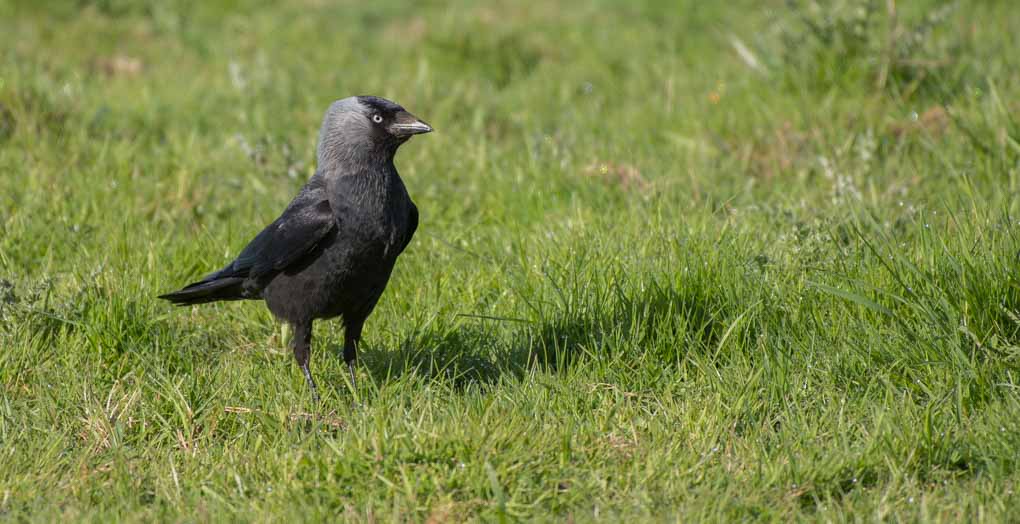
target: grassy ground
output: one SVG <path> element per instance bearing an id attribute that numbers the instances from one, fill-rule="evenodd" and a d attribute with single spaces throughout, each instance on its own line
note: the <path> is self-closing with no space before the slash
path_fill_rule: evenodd
<path id="1" fill-rule="evenodd" d="M 739 519 L 1001 521 L 1020 515 L 1020 106 L 1019 13 L 1011 2 L 793 2 L 517 2 L 510 6 L 420 1 L 413 10 L 396 4 L 305 2 L 72 2 L 48 4 L 0 0 L 0 518 L 16 520 L 322 520 L 340 517 L 367 521 Z M 314 144 L 320 116 L 331 100 L 353 94 L 377 94 L 397 100 L 439 130 L 405 145 L 396 162 L 422 214 L 421 226 L 368 325 L 357 392 L 346 384 L 336 323 L 318 323 L 312 363 L 325 397 L 316 409 L 286 348 L 286 335 L 258 302 L 175 309 L 153 298 L 221 265 L 278 213 L 314 170 Z"/>

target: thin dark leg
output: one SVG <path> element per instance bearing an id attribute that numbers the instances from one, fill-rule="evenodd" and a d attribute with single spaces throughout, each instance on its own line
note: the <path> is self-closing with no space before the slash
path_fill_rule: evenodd
<path id="1" fill-rule="evenodd" d="M 352 388 L 356 390 L 356 384 L 355 365 L 357 357 L 357 349 L 360 342 L 362 324 L 347 325 L 345 328 L 345 339 L 343 356 L 349 370 Z"/>
<path id="2" fill-rule="evenodd" d="M 314 402 L 318 403 L 319 399 L 316 385 L 309 370 L 310 351 L 312 332 L 311 322 L 306 325 L 294 325 L 294 335 L 291 343 L 295 358 L 302 372 L 311 391 L 312 397 Z"/>

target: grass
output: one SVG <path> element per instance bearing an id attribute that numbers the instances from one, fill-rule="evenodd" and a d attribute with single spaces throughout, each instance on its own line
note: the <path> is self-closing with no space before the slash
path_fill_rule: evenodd
<path id="1" fill-rule="evenodd" d="M 90 2 L 41 4 L 4 0 L 0 13 L 0 518 L 16 521 L 234 521 L 323 520 L 392 521 L 845 520 L 1000 521 L 1015 519 L 1020 506 L 1020 125 L 1017 11 L 1010 2 L 662 2 L 488 5 L 300 2 Z M 177 310 L 153 298 L 221 265 L 278 213 L 314 170 L 314 145 L 321 112 L 337 97 L 371 93 L 397 100 L 439 130 L 404 146 L 396 162 L 422 214 L 421 226 L 368 324 L 357 392 L 346 384 L 337 323 L 318 323 L 312 363 L 325 399 L 315 408 L 286 346 L 286 335 L 260 303 L 236 303 Z"/>

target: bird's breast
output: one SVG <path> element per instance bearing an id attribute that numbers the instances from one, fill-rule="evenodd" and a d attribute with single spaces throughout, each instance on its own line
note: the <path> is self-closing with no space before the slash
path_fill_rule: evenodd
<path id="1" fill-rule="evenodd" d="M 408 227 L 407 218 L 411 203 L 405 187 L 396 172 L 390 168 L 364 171 L 335 179 L 331 188 L 330 202 L 335 214 L 342 242 L 357 245 L 366 258 L 383 257 L 399 251 L 393 247 L 399 245 Z"/>

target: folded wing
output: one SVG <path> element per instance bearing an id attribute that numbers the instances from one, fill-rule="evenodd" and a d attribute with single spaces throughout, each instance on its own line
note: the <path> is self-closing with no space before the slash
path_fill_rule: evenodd
<path id="1" fill-rule="evenodd" d="M 260 298 L 262 290 L 276 274 L 299 262 L 319 244 L 336 225 L 333 213 L 328 201 L 317 191 L 305 189 L 288 207 L 282 215 L 251 240 L 236 259 L 222 269 L 178 291 L 159 296 L 180 306 L 224 300 L 235 300 Z"/>

